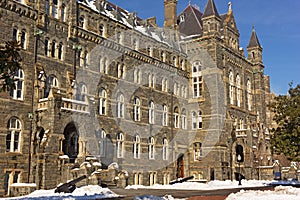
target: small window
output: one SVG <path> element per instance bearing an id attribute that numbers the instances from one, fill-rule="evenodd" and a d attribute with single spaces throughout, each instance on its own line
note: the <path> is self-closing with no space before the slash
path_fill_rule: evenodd
<path id="1" fill-rule="evenodd" d="M 9 152 L 20 152 L 20 148 L 21 134 L 22 128 L 21 121 L 18 119 L 14 117 L 10 119 L 8 123 L 8 132 L 6 138 L 6 151 Z"/>
<path id="2" fill-rule="evenodd" d="M 15 83 L 15 88 L 10 90 L 10 96 L 14 99 L 19 100 L 23 100 L 24 86 L 24 71 L 21 69 L 19 69 L 16 73 L 14 77 Z"/>
<path id="3" fill-rule="evenodd" d="M 99 91 L 99 103 L 98 101 L 99 113 L 101 115 L 106 115 L 107 105 L 107 93 L 105 89 L 101 88 Z"/>
<path id="4" fill-rule="evenodd" d="M 56 40 L 52 41 L 51 50 L 51 57 L 53 57 L 53 59 L 56 55 L 56 41 L 54 41 Z"/>
<path id="5" fill-rule="evenodd" d="M 134 138 L 133 151 L 134 157 L 135 159 L 139 159 L 140 157 L 140 138 L 137 134 Z"/>
<path id="6" fill-rule="evenodd" d="M 155 141 L 153 137 L 150 137 L 149 140 L 149 151 L 148 149 L 149 153 L 149 158 L 150 160 L 154 160 L 155 156 Z"/>
<path id="7" fill-rule="evenodd" d="M 64 21 L 65 21 L 66 17 L 65 15 L 66 13 L 66 8 L 65 4 L 62 4 L 61 9 L 61 20 Z"/>
<path id="8" fill-rule="evenodd" d="M 58 59 L 62 60 L 63 58 L 63 44 L 60 42 L 58 46 Z"/>
<path id="9" fill-rule="evenodd" d="M 162 155 L 163 160 L 168 160 L 168 141 L 165 137 L 163 140 L 162 146 L 163 144 Z"/>
<path id="10" fill-rule="evenodd" d="M 22 30 L 21 35 L 21 48 L 26 49 L 26 31 L 24 30 Z"/>
<path id="11" fill-rule="evenodd" d="M 124 137 L 123 133 L 118 133 L 117 136 L 117 158 L 123 158 L 124 156 Z"/>
<path id="12" fill-rule="evenodd" d="M 13 41 L 17 41 L 18 39 L 18 29 L 17 28 L 13 28 L 13 32 L 12 39 Z"/>
<path id="13" fill-rule="evenodd" d="M 86 28 L 84 27 L 85 25 L 85 20 L 83 16 L 80 16 L 78 22 L 78 26 L 82 28 Z"/>

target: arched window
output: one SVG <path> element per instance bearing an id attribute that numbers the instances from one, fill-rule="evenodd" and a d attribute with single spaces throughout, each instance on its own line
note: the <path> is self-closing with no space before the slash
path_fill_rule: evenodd
<path id="1" fill-rule="evenodd" d="M 123 133 L 118 133 L 117 136 L 117 158 L 123 158 L 124 156 L 124 137 Z"/>
<path id="2" fill-rule="evenodd" d="M 45 11 L 46 15 L 49 15 L 50 11 L 49 10 L 50 5 L 49 7 L 49 0 L 45 0 Z"/>
<path id="3" fill-rule="evenodd" d="M 18 29 L 17 28 L 13 28 L 12 40 L 14 41 L 18 41 Z"/>
<path id="4" fill-rule="evenodd" d="M 108 64 L 108 61 L 106 57 L 101 57 L 100 55 L 99 60 L 99 67 L 100 73 L 102 73 L 107 74 L 108 72 L 108 66 L 107 68 Z"/>
<path id="5" fill-rule="evenodd" d="M 126 75 L 126 66 L 123 64 L 119 63 L 118 62 L 117 67 L 118 73 L 117 71 L 118 75 L 118 79 L 119 78 L 125 79 Z"/>
<path id="6" fill-rule="evenodd" d="M 100 36 L 104 36 L 104 26 L 105 25 L 101 24 L 99 26 L 99 34 Z"/>
<path id="7" fill-rule="evenodd" d="M 160 58 L 161 56 L 161 61 L 164 62 L 166 61 L 166 55 L 164 51 L 161 51 Z"/>
<path id="8" fill-rule="evenodd" d="M 138 42 L 138 41 L 135 37 L 132 41 L 132 48 L 137 51 L 138 51 L 138 45 L 139 47 Z"/>
<path id="9" fill-rule="evenodd" d="M 240 107 L 241 105 L 241 91 L 242 93 L 241 88 L 241 80 L 239 75 L 237 75 L 236 78 L 236 88 L 237 102 L 237 106 Z"/>
<path id="10" fill-rule="evenodd" d="M 168 92 L 168 79 L 166 78 L 162 78 L 162 91 L 164 92 Z"/>
<path id="11" fill-rule="evenodd" d="M 133 104 L 134 103 L 133 107 L 134 105 L 133 110 L 133 115 L 134 121 L 140 121 L 140 116 L 141 118 L 140 113 L 140 101 L 138 97 L 135 97 L 134 100 Z"/>
<path id="12" fill-rule="evenodd" d="M 148 149 L 149 153 L 149 158 L 150 160 L 154 160 L 155 158 L 155 141 L 153 137 L 150 137 L 149 140 L 149 151 Z"/>
<path id="13" fill-rule="evenodd" d="M 21 42 L 20 40 L 21 44 L 21 48 L 26 49 L 26 36 L 27 38 L 26 34 L 26 30 L 23 29 L 21 32 Z"/>
<path id="14" fill-rule="evenodd" d="M 58 46 L 58 59 L 62 60 L 63 58 L 63 45 L 61 41 Z"/>
<path id="15" fill-rule="evenodd" d="M 239 145 L 238 145 L 236 147 L 236 161 L 239 162 L 244 162 L 244 155 L 243 146 Z M 238 159 L 239 157 L 240 155 L 240 160 Z"/>
<path id="16" fill-rule="evenodd" d="M 192 114 L 192 129 L 196 129 L 197 127 L 197 119 L 196 112 L 193 111 Z"/>
<path id="17" fill-rule="evenodd" d="M 105 131 L 103 129 L 102 131 L 101 129 L 100 134 L 98 137 L 99 149 L 99 153 L 100 157 L 105 157 L 106 143 L 106 135 L 107 135 Z"/>
<path id="18" fill-rule="evenodd" d="M 8 131 L 6 138 L 6 151 L 9 152 L 20 152 L 21 150 L 20 146 L 21 140 L 22 126 L 20 120 L 14 117 L 9 120 L 7 125 Z"/>
<path id="19" fill-rule="evenodd" d="M 66 8 L 65 4 L 62 4 L 61 9 L 61 20 L 64 21 L 65 21 L 66 17 L 65 13 L 66 15 Z"/>
<path id="20" fill-rule="evenodd" d="M 233 106 L 234 102 L 234 80 L 232 71 L 230 71 L 229 74 L 229 92 L 230 104 L 232 104 Z"/>
<path id="21" fill-rule="evenodd" d="M 98 102 L 99 106 L 98 104 L 99 108 L 99 114 L 102 115 L 106 115 L 107 109 L 107 93 L 105 89 L 101 88 L 99 91 L 99 104 Z"/>
<path id="22" fill-rule="evenodd" d="M 134 158 L 135 159 L 139 159 L 140 157 L 140 138 L 137 134 L 134 138 L 133 150 Z"/>
<path id="23" fill-rule="evenodd" d="M 249 79 L 247 82 L 247 100 L 248 110 L 251 111 L 252 109 L 252 89 L 251 82 Z"/>
<path id="24" fill-rule="evenodd" d="M 162 108 L 162 125 L 164 126 L 168 126 L 168 107 L 165 105 L 163 105 Z"/>
<path id="25" fill-rule="evenodd" d="M 55 57 L 56 55 L 56 42 L 57 41 L 53 40 L 51 46 L 51 57 Z"/>
<path id="26" fill-rule="evenodd" d="M 51 74 L 47 79 L 46 81 L 46 85 L 45 90 L 44 97 L 47 98 L 49 94 L 51 88 L 59 88 L 59 84 L 58 80 L 55 76 Z"/>
<path id="27" fill-rule="evenodd" d="M 48 56 L 49 54 L 49 40 L 47 37 L 44 41 L 44 52 L 45 56 Z"/>
<path id="28" fill-rule="evenodd" d="M 76 100 L 81 101 L 86 101 L 87 89 L 86 85 L 83 83 L 79 83 L 81 84 L 78 84 L 76 95 Z"/>
<path id="29" fill-rule="evenodd" d="M 80 16 L 78 22 L 78 26 L 82 28 L 85 28 L 85 21 L 84 16 Z"/>
<path id="30" fill-rule="evenodd" d="M 162 147 L 163 145 L 162 152 L 162 156 L 163 160 L 168 160 L 168 142 L 167 138 L 163 138 Z"/>
<path id="31" fill-rule="evenodd" d="M 178 60 L 176 56 L 174 56 L 173 59 L 173 64 L 176 68 L 178 65 L 177 60 Z"/>
<path id="32" fill-rule="evenodd" d="M 120 93 L 117 97 L 117 109 L 116 107 L 117 111 L 117 117 L 120 118 L 124 118 L 124 108 L 125 110 L 124 103 L 124 96 L 121 94 Z"/>
<path id="33" fill-rule="evenodd" d="M 182 109 L 181 119 L 181 123 L 182 129 L 186 129 L 187 128 L 186 123 L 187 123 L 186 120 L 186 110 L 184 109 Z"/>
<path id="34" fill-rule="evenodd" d="M 52 3 L 52 17 L 57 18 L 58 18 L 58 0 L 53 0 Z"/>
<path id="35" fill-rule="evenodd" d="M 149 109 L 148 113 L 149 111 L 148 115 L 149 113 L 149 124 L 154 124 L 155 120 L 155 109 L 154 102 L 152 101 L 150 101 L 148 106 Z"/>
<path id="36" fill-rule="evenodd" d="M 179 128 L 179 111 L 178 107 L 175 107 L 174 110 L 174 128 Z"/>
<path id="37" fill-rule="evenodd" d="M 151 73 L 150 73 L 148 77 L 149 87 L 151 88 L 155 88 L 155 75 Z"/>
<path id="38" fill-rule="evenodd" d="M 22 69 L 18 69 L 14 77 L 15 85 L 15 89 L 11 89 L 10 91 L 10 95 L 13 99 L 22 100 L 23 100 L 24 92 L 24 71 Z"/>
<path id="39" fill-rule="evenodd" d="M 203 89 L 203 85 L 202 70 L 202 66 L 200 61 L 197 61 L 192 64 L 193 69 L 192 75 L 193 91 L 193 97 L 196 98 L 201 97 L 202 95 Z"/>
<path id="40" fill-rule="evenodd" d="M 139 68 L 135 68 L 134 71 L 134 83 L 136 83 L 140 84 L 141 82 L 141 70 Z"/>

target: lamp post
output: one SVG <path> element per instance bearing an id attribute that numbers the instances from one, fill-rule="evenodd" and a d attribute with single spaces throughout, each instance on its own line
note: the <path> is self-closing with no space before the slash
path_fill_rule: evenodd
<path id="1" fill-rule="evenodd" d="M 241 182 L 241 174 L 240 163 L 242 159 L 240 154 L 238 154 L 237 159 L 239 166 L 239 174 L 238 178 L 239 182 L 238 185 L 242 185 Z"/>

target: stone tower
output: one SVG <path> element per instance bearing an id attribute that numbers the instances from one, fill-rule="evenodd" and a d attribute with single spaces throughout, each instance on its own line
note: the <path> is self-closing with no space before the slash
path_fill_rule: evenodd
<path id="1" fill-rule="evenodd" d="M 177 6 L 178 0 L 164 0 L 165 16 L 164 27 L 166 28 L 175 29 L 177 25 Z"/>

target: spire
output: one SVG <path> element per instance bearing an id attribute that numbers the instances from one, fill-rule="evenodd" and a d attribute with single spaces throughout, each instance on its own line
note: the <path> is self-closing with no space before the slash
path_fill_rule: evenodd
<path id="1" fill-rule="evenodd" d="M 258 39 L 254 26 L 252 28 L 252 34 L 248 45 L 247 48 L 260 47 L 261 49 L 261 46 Z"/>
<path id="2" fill-rule="evenodd" d="M 202 17 L 203 18 L 211 16 L 215 16 L 220 17 L 217 10 L 215 5 L 214 0 L 208 0 L 208 4 L 207 2 L 204 13 Z"/>

